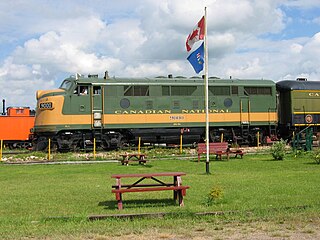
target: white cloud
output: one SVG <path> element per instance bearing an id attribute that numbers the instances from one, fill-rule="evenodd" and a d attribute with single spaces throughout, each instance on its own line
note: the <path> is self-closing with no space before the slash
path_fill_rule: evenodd
<path id="1" fill-rule="evenodd" d="M 0 59 L 0 94 L 14 105 L 26 104 L 34 107 L 36 90 L 57 87 L 62 80 L 61 76 L 68 76 L 77 72 L 85 74 L 92 73 L 102 74 L 107 69 L 110 75 L 144 77 L 173 74 L 178 75 L 191 76 L 195 75 L 192 68 L 186 60 L 185 39 L 204 13 L 204 6 L 207 6 L 208 38 L 210 75 L 220 77 L 269 78 L 276 80 L 286 77 L 307 76 L 314 80 L 319 78 L 319 35 L 317 34 L 311 38 L 306 37 L 297 39 L 277 40 L 265 39 L 260 36 L 271 34 L 281 34 L 290 20 L 281 8 L 300 7 L 309 8 L 319 1 L 291 0 L 267 0 L 263 1 L 239 0 L 193 0 L 177 1 L 165 0 L 161 1 L 147 0 L 128 1 L 122 0 L 115 2 L 110 0 L 76 1 L 55 1 L 54 6 L 49 2 L 31 0 L 27 2 L 1 1 L 0 44 L 17 44 L 5 59 Z M 18 97 L 9 96 L 11 91 L 15 91 Z"/>

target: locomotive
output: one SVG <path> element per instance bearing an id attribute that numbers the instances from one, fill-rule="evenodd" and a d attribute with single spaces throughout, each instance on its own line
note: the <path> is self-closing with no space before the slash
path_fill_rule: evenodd
<path id="1" fill-rule="evenodd" d="M 44 91 L 40 90 L 36 92 L 37 105 L 34 129 L 34 150 L 44 150 L 48 145 L 49 138 L 53 148 L 60 151 L 68 151 L 92 147 L 94 140 L 96 145 L 104 149 L 114 149 L 130 144 L 137 144 L 139 138 L 142 143 L 156 143 L 177 144 L 182 133 L 184 143 L 197 143 L 203 141 L 205 137 L 205 108 L 204 95 L 205 87 L 203 79 L 198 77 L 187 78 L 183 77 L 163 76 L 152 78 L 123 78 L 109 77 L 107 72 L 103 78 L 93 75 L 84 76 L 77 74 L 64 80 L 58 89 Z M 252 145 L 258 141 L 263 142 L 266 137 L 275 136 L 278 124 L 277 90 L 275 82 L 271 80 L 257 79 L 244 80 L 236 79 L 221 79 L 213 77 L 208 79 L 209 99 L 209 127 L 210 141 L 220 141 L 221 136 L 229 142 Z"/>

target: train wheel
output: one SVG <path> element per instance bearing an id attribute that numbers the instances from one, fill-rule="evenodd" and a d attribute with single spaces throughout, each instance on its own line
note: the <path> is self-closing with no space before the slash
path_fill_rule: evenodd
<path id="1" fill-rule="evenodd" d="M 47 138 L 43 137 L 40 137 L 36 143 L 35 145 L 35 149 L 33 150 L 38 151 L 44 151 L 46 150 L 48 146 L 48 142 Z"/>

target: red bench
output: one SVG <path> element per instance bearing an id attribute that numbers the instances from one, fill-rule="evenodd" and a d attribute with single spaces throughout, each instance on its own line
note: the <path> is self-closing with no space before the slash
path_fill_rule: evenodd
<path id="1" fill-rule="evenodd" d="M 236 158 L 239 154 L 239 156 L 243 157 L 244 153 L 241 149 L 230 149 L 227 142 L 211 142 L 213 143 L 209 143 L 209 154 L 215 154 L 217 159 L 219 157 L 220 160 L 222 160 L 222 155 L 226 155 L 228 160 L 229 160 L 229 155 L 234 153 Z M 206 144 L 204 143 L 198 143 L 198 150 L 197 148 L 198 156 L 198 161 L 200 161 L 200 158 L 201 154 L 206 154 Z"/>
<path id="2" fill-rule="evenodd" d="M 112 178 L 116 178 L 116 185 L 111 186 L 114 188 L 111 193 L 115 193 L 116 199 L 118 203 L 118 209 L 120 210 L 123 208 L 122 203 L 122 194 L 129 192 L 141 192 L 160 191 L 164 191 L 169 190 L 173 191 L 173 195 L 174 201 L 178 201 L 179 205 L 182 206 L 184 205 L 183 198 L 186 194 L 186 190 L 190 187 L 188 186 L 182 186 L 181 176 L 186 175 L 185 173 L 181 172 L 165 172 L 163 173 L 155 173 L 133 174 L 118 174 L 112 175 Z M 132 184 L 121 184 L 121 178 L 136 178 L 139 179 Z M 166 183 L 159 179 L 159 177 L 167 177 L 173 176 L 173 182 Z M 155 181 L 154 183 L 141 184 L 139 183 L 145 179 L 151 179 Z"/>

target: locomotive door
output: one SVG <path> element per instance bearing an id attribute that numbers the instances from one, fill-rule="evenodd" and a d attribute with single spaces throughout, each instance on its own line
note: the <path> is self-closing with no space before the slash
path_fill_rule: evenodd
<path id="1" fill-rule="evenodd" d="M 92 127 L 96 129 L 99 129 L 103 127 L 103 88 L 100 86 L 92 86 Z"/>
<path id="2" fill-rule="evenodd" d="M 240 123 L 243 124 L 249 124 L 250 122 L 250 102 L 249 97 L 241 97 L 240 100 Z"/>

